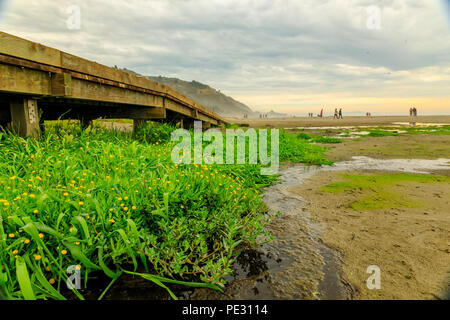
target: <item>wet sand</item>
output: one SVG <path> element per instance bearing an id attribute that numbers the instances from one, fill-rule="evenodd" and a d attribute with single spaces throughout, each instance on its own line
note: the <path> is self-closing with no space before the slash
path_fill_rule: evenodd
<path id="1" fill-rule="evenodd" d="M 446 157 L 450 158 L 450 136 L 446 135 L 419 135 L 406 135 L 378 137 L 365 137 L 359 140 L 343 139 L 343 143 L 332 145 L 326 145 L 329 149 L 325 156 L 332 161 L 341 161 L 350 160 L 353 155 L 365 156 L 377 159 L 394 159 L 398 158 L 403 159 L 437 159 L 441 157 Z"/>
<path id="2" fill-rule="evenodd" d="M 450 139 L 448 135 L 404 135 L 392 137 L 368 137 L 358 140 L 347 140 L 343 143 L 329 146 L 328 157 L 338 162 L 333 167 L 325 168 L 288 190 L 306 201 L 305 210 L 311 213 L 312 219 L 321 225 L 323 229 L 322 238 L 325 243 L 339 252 L 343 268 L 343 278 L 349 282 L 356 292 L 355 299 L 450 299 L 450 184 L 428 184 L 413 182 L 396 184 L 392 187 L 394 196 L 391 207 L 374 210 L 354 210 L 351 205 L 365 194 L 364 190 L 352 190 L 336 194 L 325 192 L 320 188 L 343 180 L 341 174 L 363 175 L 384 173 L 389 174 L 403 172 L 444 176 L 450 176 Z M 368 276 L 366 270 L 369 265 L 377 265 L 381 268 L 382 278 L 381 290 L 368 290 L 366 283 Z M 418 205 L 408 207 L 400 206 L 396 201 L 402 197 Z"/>
<path id="3" fill-rule="evenodd" d="M 348 126 L 391 126 L 397 123 L 404 123 L 409 124 L 410 122 L 423 123 L 450 124 L 450 116 L 446 115 L 447 116 L 419 116 L 415 117 L 403 116 L 376 116 L 372 117 L 350 116 L 338 120 L 331 117 L 326 117 L 322 118 L 316 117 L 310 118 L 306 117 L 286 118 L 266 118 L 262 119 L 256 118 L 250 118 L 246 119 L 238 118 L 225 118 L 231 123 L 235 123 L 247 125 L 260 128 L 264 127 L 285 128 L 310 127 L 325 127 Z"/>
<path id="4" fill-rule="evenodd" d="M 340 173 L 363 174 L 381 173 L 379 171 L 323 171 L 314 175 L 300 186 L 295 187 L 290 190 L 308 201 L 306 208 L 312 215 L 314 219 L 323 225 L 324 230 L 322 237 L 326 244 L 338 250 L 342 256 L 344 277 L 357 292 L 356 299 L 450 299 L 450 185 L 411 183 L 398 184 L 394 188 L 397 195 L 405 195 L 410 199 L 423 205 L 416 208 L 404 208 L 394 206 L 390 209 L 357 211 L 351 208 L 351 204 L 362 195 L 357 192 L 346 192 L 342 194 L 334 194 L 321 191 L 321 187 L 340 180 Z M 369 290 L 366 285 L 366 281 L 369 276 L 365 271 L 369 265 L 378 265 L 381 270 L 381 290 Z"/>

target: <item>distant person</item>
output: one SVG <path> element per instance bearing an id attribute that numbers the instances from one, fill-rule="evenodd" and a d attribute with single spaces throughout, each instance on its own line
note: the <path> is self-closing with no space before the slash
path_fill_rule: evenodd
<path id="1" fill-rule="evenodd" d="M 417 115 L 417 110 L 415 106 L 413 109 L 413 114 L 415 118 Z"/>
<path id="2" fill-rule="evenodd" d="M 413 108 L 410 108 L 409 112 L 411 117 L 412 115 L 413 117 Z"/>
<path id="3" fill-rule="evenodd" d="M 343 119 L 342 110 L 342 108 L 340 108 L 339 111 L 339 117 L 337 118 Z"/>
<path id="4" fill-rule="evenodd" d="M 338 119 L 338 110 L 339 109 L 335 108 L 334 117 L 334 119 Z"/>
<path id="5" fill-rule="evenodd" d="M 323 107 L 320 112 L 320 118 L 324 117 L 323 116 Z"/>

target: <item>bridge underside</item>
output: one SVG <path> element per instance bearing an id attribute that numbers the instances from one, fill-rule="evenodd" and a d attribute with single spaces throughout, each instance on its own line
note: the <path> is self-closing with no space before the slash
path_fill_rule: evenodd
<path id="1" fill-rule="evenodd" d="M 0 32 L 0 104 L 0 125 L 8 126 L 22 135 L 36 136 L 44 120 L 71 119 L 80 119 L 83 125 L 88 125 L 93 119 L 102 118 L 108 119 L 122 118 L 133 119 L 137 127 L 147 120 L 180 123 L 185 128 L 191 127 L 194 120 L 201 120 L 205 126 L 221 126 L 225 123 L 218 115 L 167 87 L 142 77 L 139 77 L 111 68 L 50 48 Z"/>

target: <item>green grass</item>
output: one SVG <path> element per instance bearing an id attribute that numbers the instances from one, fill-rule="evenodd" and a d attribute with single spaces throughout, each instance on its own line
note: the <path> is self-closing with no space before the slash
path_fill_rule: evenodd
<path id="1" fill-rule="evenodd" d="M 351 204 L 351 208 L 358 211 L 382 209 L 401 208 L 412 208 L 424 206 L 423 204 L 412 200 L 394 190 L 395 185 L 410 183 L 429 183 L 450 184 L 450 177 L 414 174 L 398 173 L 393 174 L 354 175 L 348 174 L 342 174 L 343 181 L 338 182 L 322 187 L 322 191 L 337 194 L 350 192 L 359 194 L 359 199 Z"/>
<path id="2" fill-rule="evenodd" d="M 446 125 L 444 126 L 440 126 L 420 127 L 413 127 L 405 128 L 404 130 L 408 132 L 408 134 L 421 134 L 442 135 L 450 135 L 450 125 Z"/>
<path id="3" fill-rule="evenodd" d="M 69 265 L 80 265 L 87 289 L 89 276 L 100 272 L 112 279 L 99 298 L 124 273 L 137 274 L 165 288 L 176 298 L 166 285 L 175 283 L 193 286 L 204 286 L 219 290 L 225 284 L 224 277 L 232 272 L 232 266 L 240 246 L 253 246 L 271 239 L 264 230 L 266 208 L 260 196 L 261 187 L 274 183 L 278 177 L 260 175 L 260 165 L 174 165 L 169 157 L 174 143 L 169 140 L 173 127 L 162 125 L 148 125 L 135 134 L 109 131 L 96 127 L 82 131 L 75 123 L 57 122 L 48 124 L 44 135 L 38 140 L 25 139 L 6 133 L 0 133 L 0 297 L 11 299 L 64 299 L 68 297 L 65 290 L 66 270 Z M 324 148 L 299 140 L 295 136 L 280 132 L 280 160 L 319 164 L 329 163 L 323 156 Z M 76 298 L 83 299 L 83 290 L 75 291 Z"/>
<path id="4" fill-rule="evenodd" d="M 332 137 L 315 135 L 310 134 L 303 132 L 301 132 L 296 135 L 297 139 L 302 140 L 312 141 L 316 143 L 327 144 L 332 144 L 341 143 L 342 141 L 341 139 Z"/>
<path id="5" fill-rule="evenodd" d="M 371 129 L 373 130 L 369 130 L 369 134 L 367 136 L 371 137 L 375 137 L 392 136 L 398 136 L 399 134 L 395 132 L 391 131 L 382 130 L 378 129 Z"/>

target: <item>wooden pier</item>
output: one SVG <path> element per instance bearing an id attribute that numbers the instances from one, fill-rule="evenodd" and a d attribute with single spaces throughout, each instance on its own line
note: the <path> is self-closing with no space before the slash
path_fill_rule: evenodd
<path id="1" fill-rule="evenodd" d="M 71 119 L 78 119 L 84 127 L 89 125 L 92 120 L 99 118 L 133 118 L 135 129 L 148 120 L 178 123 L 185 128 L 190 128 L 195 120 L 202 120 L 204 127 L 225 125 L 226 121 L 210 110 L 166 86 L 138 76 L 93 62 L 61 51 L 5 33 L 0 32 L 0 125 L 6 126 L 23 136 L 38 136 L 44 120 Z"/>

